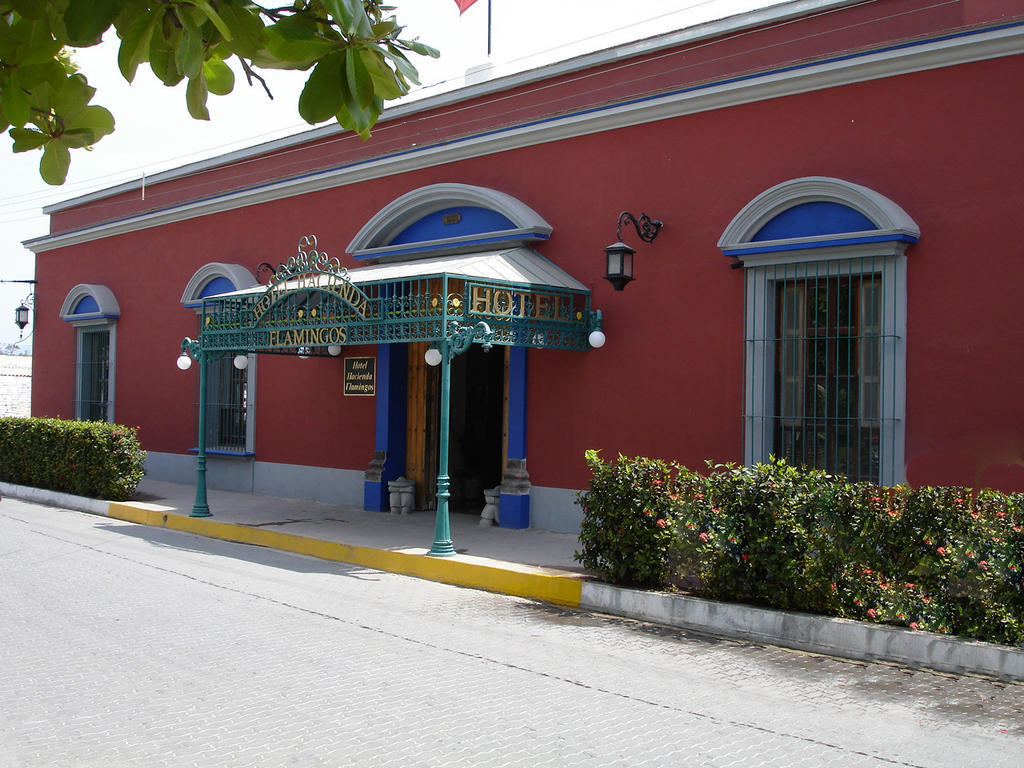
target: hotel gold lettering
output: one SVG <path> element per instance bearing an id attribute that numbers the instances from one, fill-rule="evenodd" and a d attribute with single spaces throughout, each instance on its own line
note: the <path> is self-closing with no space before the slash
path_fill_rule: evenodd
<path id="1" fill-rule="evenodd" d="M 343 345 L 347 343 L 347 329 L 341 325 L 336 327 L 314 328 L 307 328 L 281 331 L 275 330 L 268 330 L 268 347 L 272 348 L 285 347 Z"/>
<path id="2" fill-rule="evenodd" d="M 344 359 L 344 395 L 351 396 L 375 396 L 375 367 L 376 359 L 372 357 L 353 357 Z"/>
<path id="3" fill-rule="evenodd" d="M 470 289 L 469 314 L 500 318 L 525 318 L 564 322 L 571 322 L 571 314 L 566 298 L 555 295 L 514 290 L 477 285 L 472 285 Z"/>
<path id="4" fill-rule="evenodd" d="M 350 306 L 361 318 L 365 319 L 368 301 L 366 296 L 353 284 L 341 276 L 327 273 L 311 273 L 297 276 L 270 287 L 253 306 L 254 323 L 258 323 L 270 307 L 282 299 L 298 291 L 309 290 L 317 290 L 335 295 Z"/>

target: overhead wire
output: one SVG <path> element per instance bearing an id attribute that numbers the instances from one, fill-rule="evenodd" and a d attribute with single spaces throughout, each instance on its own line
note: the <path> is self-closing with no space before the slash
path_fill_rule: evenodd
<path id="1" fill-rule="evenodd" d="M 332 145 L 338 145 L 354 141 L 357 137 L 353 134 L 340 134 L 305 143 L 300 146 L 275 152 L 274 156 L 278 159 L 290 154 L 305 153 L 313 149 L 320 149 Z M 414 116 L 401 121 L 381 123 L 374 131 L 374 145 L 377 150 L 385 150 L 378 154 L 387 154 L 388 143 L 381 140 L 381 134 L 394 129 L 406 126 L 422 118 Z M 217 166 L 219 184 L 240 180 L 251 174 L 244 173 L 226 177 L 223 172 L 232 168 L 238 168 L 261 161 L 263 157 L 254 157 L 239 160 Z M 704 43 L 686 47 L 685 52 L 691 52 L 700 48 L 725 42 L 746 35 L 791 23 L 793 19 L 773 25 L 742 31 L 736 34 L 708 41 Z M 502 62 L 502 66 L 509 66 L 533 58 L 538 58 L 555 50 L 607 35 L 607 32 L 602 32 L 562 45 L 526 55 L 517 59 Z M 108 176 L 129 177 L 118 183 L 137 182 L 139 167 L 79 182 L 76 188 L 95 188 L 95 182 Z M 703 0 L 675 10 L 628 25 L 632 27 L 649 24 L 654 21 L 704 6 L 713 4 L 715 0 Z M 39 199 L 34 196 L 44 196 L 50 199 L 58 197 L 67 199 L 68 188 L 52 192 L 46 189 L 31 196 L 15 198 L 19 204 L 29 199 Z M 604 68 L 601 73 L 638 66 L 651 61 L 653 57 L 644 57 L 643 61 L 626 62 L 611 68 Z M 13 213 L 27 212 L 36 210 L 35 205 L 13 211 L 4 209 L 4 205 L 0 202 L 0 222 Z M 243 141 L 220 146 L 187 154 L 181 157 L 206 156 L 210 152 L 226 146 L 236 146 L 247 142 Z M 202 182 L 189 186 L 176 185 L 175 195 L 204 186 L 208 186 L 210 182 Z M 559 80 L 559 88 L 568 83 L 577 82 L 593 75 L 588 73 L 574 78 Z M 516 96 L 530 95 L 544 90 L 552 86 L 539 86 L 529 90 L 516 92 Z M 509 97 L 505 96 L 495 96 L 474 106 L 485 106 L 497 103 Z M 463 106 L 454 108 L 444 112 L 434 114 L 435 117 L 456 114 L 468 108 Z M 800 17 L 796 20 L 827 14 L 841 9 L 827 9 L 809 16 Z M 675 51 L 654 57 L 654 60 L 677 55 L 681 52 Z M 789 44 L 794 40 L 787 40 L 766 47 L 776 47 Z M 437 88 L 437 83 L 420 90 L 420 94 L 432 88 Z M 80 211 L 93 206 L 88 203 L 78 207 Z M 860 5 L 870 4 L 878 0 L 864 0 Z M 160 196 L 156 189 L 150 191 L 151 196 Z M 688 67 L 682 66 L 668 71 L 680 71 Z M 259 140 L 258 136 L 247 140 L 249 142 Z M 298 164 L 285 165 L 294 169 Z M 448 80 L 441 80 L 438 84 L 444 84 Z M 508 113 L 499 113 L 498 118 Z M 279 178 L 287 178 L 286 174 Z M 101 200 L 94 204 L 102 204 Z M 544 104 L 556 103 L 551 101 Z M 843 6 L 844 10 L 850 6 Z M 575 96 L 581 95 L 577 92 Z M 175 162 L 172 160 L 164 162 Z"/>
<path id="2" fill-rule="evenodd" d="M 164 166 L 191 157 L 210 160 L 211 154 L 227 147 L 239 147 L 250 146 L 264 137 L 304 128 L 300 123 L 295 126 L 204 149 L 174 157 L 80 180 L 53 190 L 41 190 L 23 195 L 0 196 L 0 224 L 10 220 L 11 215 L 38 212 L 38 206 L 24 204 L 40 200 L 45 204 L 75 197 L 75 192 L 82 190 L 96 191 L 139 179 L 140 173 L 149 173 L 148 169 L 154 166 Z M 551 53 L 610 35 L 615 30 L 599 32 L 500 62 L 499 66 L 509 68 L 533 59 L 539 59 Z M 721 0 L 699 0 L 688 5 L 618 27 L 618 31 L 650 25 L 655 22 L 703 7 L 715 5 Z M 461 81 L 461 78 L 446 77 L 418 89 L 415 93 L 419 95 L 435 90 L 448 83 Z M 326 144 L 354 139 L 353 134 L 332 137 L 304 148 L 297 148 L 292 151 L 301 151 Z M 408 121 L 395 125 L 382 123 L 375 131 L 375 140 L 382 129 L 409 124 Z M 250 160 L 242 160 L 219 167 L 228 168 L 246 164 Z M 99 183 L 117 177 L 117 182 Z M 10 209 L 10 205 L 20 205 L 24 207 Z"/>
<path id="3" fill-rule="evenodd" d="M 44 204 L 74 197 L 76 192 L 83 190 L 96 190 L 138 180 L 140 173 L 149 173 L 148 168 L 170 165 L 194 157 L 198 160 L 210 158 L 212 153 L 231 147 L 240 148 L 251 145 L 269 136 L 278 136 L 304 128 L 301 123 L 271 132 L 261 134 L 150 163 L 145 166 L 136 166 L 75 181 L 54 189 L 39 190 L 26 194 L 0 195 L 0 223 L 7 223 L 21 218 L 16 214 L 29 213 L 37 214 L 39 206 L 33 203 L 41 200 Z M 508 67 L 569 47 L 609 35 L 610 31 L 603 31 L 501 62 L 501 66 Z M 721 0 L 700 0 L 689 5 L 619 27 L 619 30 L 639 27 L 704 6 L 713 5 Z M 417 89 L 416 94 L 423 94 L 452 82 L 457 82 L 456 78 L 446 77 Z M 10 205 L 20 205 L 24 207 L 11 209 Z M 100 183 L 112 179 L 118 180 Z"/>
<path id="4" fill-rule="evenodd" d="M 785 27 L 800 22 L 875 3 L 880 0 L 864 0 L 859 3 L 826 9 L 815 13 L 782 20 L 770 25 L 741 30 L 732 34 L 684 46 L 680 49 L 644 56 L 639 59 L 601 68 L 598 73 L 588 72 L 568 78 L 562 78 L 553 84 L 542 84 L 510 94 L 497 94 L 471 105 L 458 105 L 441 112 L 431 111 L 431 118 L 456 115 L 471 109 L 495 105 L 509 99 L 538 94 L 554 88 L 563 89 L 568 85 L 612 72 L 626 70 L 656 61 L 687 55 L 697 50 L 723 44 L 747 36 Z M 960 0 L 940 0 L 928 6 L 895 12 L 887 15 L 807 35 L 799 35 L 756 48 L 660 70 L 660 74 L 681 72 L 694 67 L 717 63 L 738 56 L 772 49 L 870 24 L 882 23 L 904 16 L 956 4 Z M 216 171 L 216 177 L 190 184 L 178 184 L 164 194 L 158 186 L 147 189 L 147 198 L 153 199 L 172 194 L 177 198 L 184 193 L 215 185 L 219 192 L 257 173 L 261 169 L 243 170 L 265 160 L 264 154 L 217 165 L 209 170 Z M 333 155 L 340 159 L 345 145 L 357 140 L 358 136 L 351 133 L 339 133 L 273 152 L 275 160 L 316 151 L 319 165 L 329 164 L 332 157 L 323 155 L 323 150 L 338 149 Z M 423 116 L 413 115 L 400 120 L 382 122 L 374 130 L 375 156 L 388 156 L 390 148 L 407 146 L 406 138 L 401 137 L 389 142 L 387 134 L 422 120 Z M 285 162 L 277 166 L 275 180 L 280 181 L 289 178 L 288 171 L 301 169 L 307 161 L 299 156 L 293 163 Z M 703 1 L 638 23 L 642 24 L 710 3 L 714 0 Z M 505 66 L 550 52 L 553 48 L 501 63 Z M 536 107 L 549 107 L 568 97 L 563 96 L 533 105 Z M 487 114 L 487 120 L 498 120 L 518 110 Z M 78 211 L 104 204 L 104 199 L 76 206 Z M 586 96 L 605 88 L 598 88 L 591 91 L 573 90 L 572 97 Z M 182 157 L 203 155 L 218 148 L 190 153 Z M 651 75 L 645 75 L 625 84 L 637 84 Z M 583 38 L 575 42 L 583 42 L 608 33 L 603 33 Z M 0 203 L 0 223 L 7 213 Z M 421 93 L 438 85 L 432 84 L 416 93 Z M 233 175 L 224 173 L 233 169 L 242 171 Z M 239 142 L 232 142 L 226 146 L 238 146 Z M 619 82 L 616 86 L 620 91 L 623 83 Z M 137 175 L 127 181 L 137 181 Z"/>

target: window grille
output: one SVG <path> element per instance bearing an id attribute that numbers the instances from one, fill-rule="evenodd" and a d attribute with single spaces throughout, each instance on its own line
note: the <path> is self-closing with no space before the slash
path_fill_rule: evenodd
<path id="1" fill-rule="evenodd" d="M 76 365 L 76 392 L 75 411 L 77 419 L 92 421 L 107 421 L 110 383 L 110 329 L 84 330 L 79 331 L 79 349 Z"/>
<path id="2" fill-rule="evenodd" d="M 772 454 L 795 464 L 847 475 L 851 479 L 889 484 L 901 481 L 903 444 L 905 289 L 902 257 L 884 256 L 753 265 L 746 268 L 745 358 L 747 387 L 744 411 L 747 462 L 762 461 Z"/>
<path id="3" fill-rule="evenodd" d="M 233 365 L 233 355 L 225 355 L 209 362 L 207 375 L 206 450 L 239 453 L 247 452 L 249 448 L 248 435 L 248 408 L 249 404 L 248 369 L 240 370 Z"/>

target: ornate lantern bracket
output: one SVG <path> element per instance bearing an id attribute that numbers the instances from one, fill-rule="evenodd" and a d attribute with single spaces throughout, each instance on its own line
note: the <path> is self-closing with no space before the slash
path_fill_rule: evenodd
<path id="1" fill-rule="evenodd" d="M 642 241 L 649 243 L 653 242 L 663 226 L 663 222 L 651 218 L 644 212 L 638 219 L 628 211 L 622 211 L 618 218 L 616 234 L 617 242 L 605 247 L 606 261 L 606 273 L 605 278 L 610 281 L 616 291 L 621 291 L 627 283 L 633 280 L 633 257 L 636 251 L 622 241 L 622 229 L 624 224 L 631 223 Z"/>

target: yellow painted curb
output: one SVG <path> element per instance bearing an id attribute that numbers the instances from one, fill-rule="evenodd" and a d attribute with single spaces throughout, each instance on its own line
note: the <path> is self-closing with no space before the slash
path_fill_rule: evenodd
<path id="1" fill-rule="evenodd" d="M 341 562 L 462 586 L 477 588 L 499 593 L 532 598 L 572 607 L 579 607 L 583 580 L 572 576 L 524 572 L 451 558 L 444 558 L 378 549 L 316 539 L 254 527 L 145 509 L 128 504 L 111 502 L 106 516 L 124 521 L 196 534 L 201 536 L 254 545 L 306 555 L 330 561 Z"/>

